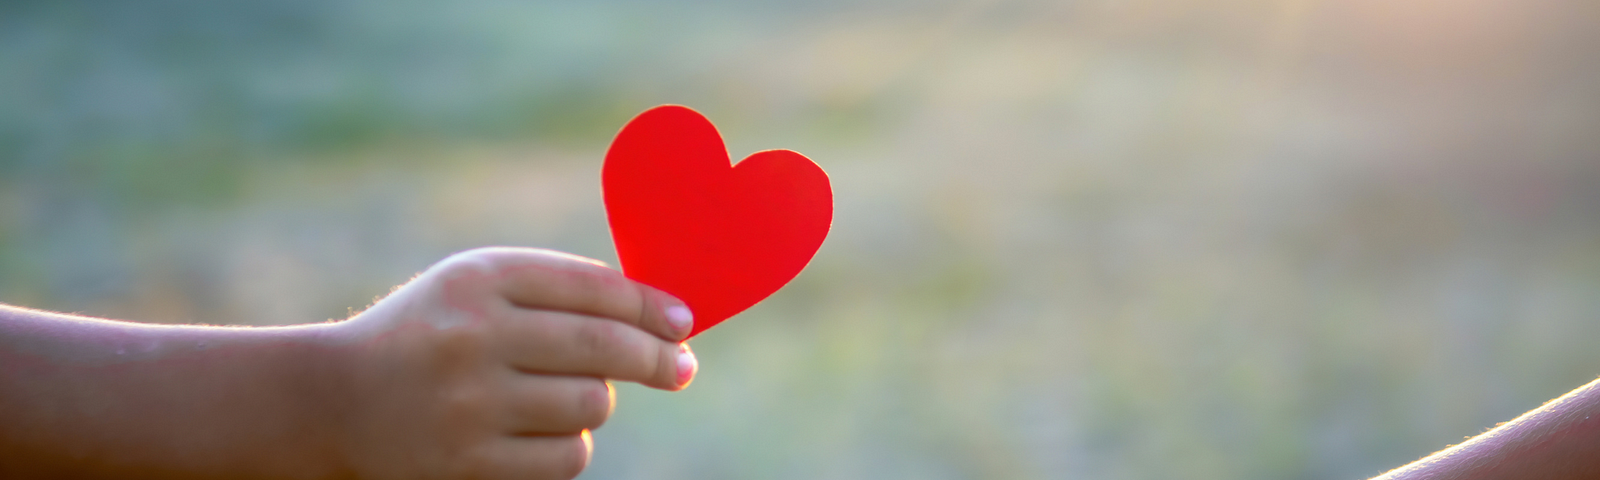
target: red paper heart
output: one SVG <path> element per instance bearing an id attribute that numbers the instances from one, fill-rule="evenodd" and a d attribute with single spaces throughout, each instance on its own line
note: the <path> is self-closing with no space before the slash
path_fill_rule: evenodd
<path id="1" fill-rule="evenodd" d="M 691 337 L 752 306 L 782 287 L 805 267 L 826 237 L 832 221 L 832 190 L 826 173 L 808 158 L 790 150 L 768 150 L 753 154 L 733 166 L 718 131 L 704 116 L 684 106 L 666 105 L 647 110 L 630 121 L 618 134 L 607 153 L 602 171 L 604 199 L 622 270 L 629 277 L 672 294 L 686 302 L 696 318 Z"/>

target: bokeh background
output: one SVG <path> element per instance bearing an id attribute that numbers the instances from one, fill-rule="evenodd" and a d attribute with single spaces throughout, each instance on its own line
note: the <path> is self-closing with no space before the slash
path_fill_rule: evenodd
<path id="1" fill-rule="evenodd" d="M 589 479 L 1340 479 L 1372 476 L 1489 428 L 1600 375 L 1600 6 L 1588 0 L 1239 0 L 762 2 L 303 0 L 16 1 L 0 2 L 0 302 L 141 321 L 272 325 L 342 318 L 449 253 L 483 245 L 540 245 L 614 262 L 599 193 L 598 168 L 611 137 L 630 116 L 659 103 L 690 104 L 720 125 L 735 158 L 769 147 L 799 149 L 830 171 L 838 198 L 834 231 L 806 272 L 769 300 L 694 341 L 704 368 L 693 388 L 675 395 L 624 385 L 614 419 L 599 431 Z"/>

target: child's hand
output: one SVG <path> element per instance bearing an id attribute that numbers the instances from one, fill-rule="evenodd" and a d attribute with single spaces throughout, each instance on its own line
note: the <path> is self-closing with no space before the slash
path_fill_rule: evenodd
<path id="1" fill-rule="evenodd" d="M 674 391 L 688 385 L 696 369 L 695 357 L 680 343 L 693 323 L 683 303 L 663 292 L 635 282 L 594 261 L 544 250 L 492 248 L 459 253 L 436 265 L 366 311 L 338 326 L 335 336 L 351 343 L 345 372 L 347 400 L 330 406 L 346 437 L 339 440 L 352 469 L 365 478 L 571 478 L 585 468 L 592 448 L 587 430 L 601 425 L 613 409 L 613 391 L 603 378 L 629 381 Z"/>
<path id="2" fill-rule="evenodd" d="M 606 379 L 618 379 L 670 390 L 682 389 L 695 374 L 696 360 L 679 342 L 690 330 L 689 312 L 680 301 L 588 260 L 544 250 L 497 248 L 468 251 L 443 261 L 355 318 L 337 323 L 261 328 L 133 324 L 0 306 L 0 478 L 212 479 L 335 478 L 384 479 L 486 479 L 571 478 L 585 467 L 591 450 L 587 430 L 601 425 L 612 410 L 613 397 Z"/>

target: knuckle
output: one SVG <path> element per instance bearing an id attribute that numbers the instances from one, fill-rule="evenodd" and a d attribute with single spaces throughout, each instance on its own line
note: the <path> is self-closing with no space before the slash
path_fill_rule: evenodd
<path id="1" fill-rule="evenodd" d="M 436 264 L 435 268 L 447 273 L 484 273 L 490 270 L 495 265 L 495 253 L 493 247 L 486 247 L 467 250 L 455 253 L 447 257 Z"/>
<path id="2" fill-rule="evenodd" d="M 485 414 L 489 412 L 488 406 L 493 403 L 493 396 L 479 385 L 463 384 L 442 389 L 437 395 L 439 404 L 444 414 L 452 420 L 452 425 L 476 425 L 485 423 Z"/>
<path id="3" fill-rule="evenodd" d="M 670 333 L 672 329 L 666 325 L 664 316 L 658 313 L 652 316 L 651 312 L 661 312 L 661 304 L 650 287 L 641 283 L 625 279 L 629 305 L 626 311 L 633 317 L 632 321 L 643 328 L 662 329 Z"/>
<path id="4" fill-rule="evenodd" d="M 624 346 L 626 336 L 622 330 L 623 325 L 613 322 L 601 320 L 588 320 L 581 322 L 576 332 L 576 346 L 591 358 L 598 360 L 615 358 L 619 354 L 627 350 Z"/>
<path id="5" fill-rule="evenodd" d="M 613 302 L 612 298 L 617 290 L 618 283 L 612 270 L 601 268 L 591 268 L 580 267 L 567 270 L 565 278 L 571 291 L 571 296 L 577 308 L 584 311 L 599 312 L 606 311 L 607 305 Z"/>
<path id="6" fill-rule="evenodd" d="M 599 427 L 607 420 L 613 409 L 614 403 L 611 386 L 604 381 L 596 379 L 579 390 L 579 409 L 578 416 L 583 419 L 581 427 L 590 429 Z"/>
<path id="7" fill-rule="evenodd" d="M 670 344 L 662 344 L 658 349 L 658 353 L 652 357 L 654 364 L 652 365 L 653 379 L 661 385 L 670 386 L 676 385 L 676 370 L 677 366 L 676 359 L 678 347 Z"/>
<path id="8" fill-rule="evenodd" d="M 590 458 L 588 442 L 580 435 L 572 435 L 561 443 L 562 453 L 558 458 L 559 465 L 556 470 L 561 472 L 560 478 L 568 479 L 577 477 L 587 467 Z"/>
<path id="9" fill-rule="evenodd" d="M 435 365 L 453 369 L 459 367 L 471 367 L 475 366 L 484 359 L 490 343 L 488 330 L 480 325 L 473 324 L 436 332 L 430 353 Z"/>
<path id="10" fill-rule="evenodd" d="M 481 302 L 485 292 L 492 290 L 494 267 L 488 258 L 478 250 L 471 250 L 452 255 L 436 263 L 418 277 L 418 280 L 429 284 L 452 302 L 458 304 L 463 302 L 472 303 Z"/>
<path id="11" fill-rule="evenodd" d="M 454 270 L 465 270 L 480 274 L 503 274 L 507 269 L 539 262 L 540 258 L 551 257 L 553 252 L 538 249 L 507 247 L 480 247 L 455 253 L 440 262 L 441 267 Z"/>
<path id="12" fill-rule="evenodd" d="M 426 338 L 408 341 L 404 358 L 400 360 L 415 377 L 430 382 L 452 385 L 470 385 L 480 382 L 478 376 L 490 360 L 483 335 L 474 328 L 463 327 L 448 330 L 424 332 Z"/>

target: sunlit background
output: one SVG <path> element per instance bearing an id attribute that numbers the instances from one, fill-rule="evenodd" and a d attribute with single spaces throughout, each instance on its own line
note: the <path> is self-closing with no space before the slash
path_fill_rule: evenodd
<path id="1" fill-rule="evenodd" d="M 599 191 L 599 164 L 613 133 L 634 114 L 663 102 L 691 105 L 718 123 L 734 156 L 784 147 L 807 153 L 831 174 L 838 202 L 834 231 L 806 272 L 771 299 L 695 340 L 703 370 L 692 389 L 672 394 L 625 385 L 613 420 L 598 431 L 589 479 L 1363 479 L 1475 434 L 1600 375 L 1600 17 L 1600 3 L 1586 0 L 1245 0 L 764 2 L 301 0 L 24 1 L 0 2 L 0 302 L 141 321 L 268 325 L 340 319 L 449 253 L 486 244 L 544 246 L 614 262 Z"/>

